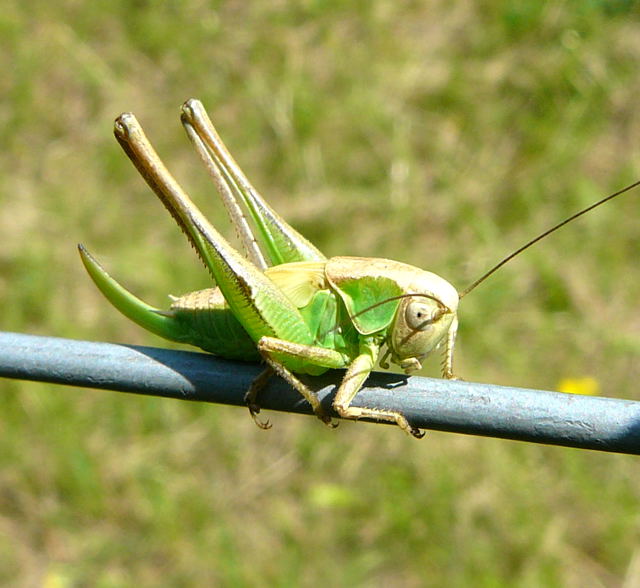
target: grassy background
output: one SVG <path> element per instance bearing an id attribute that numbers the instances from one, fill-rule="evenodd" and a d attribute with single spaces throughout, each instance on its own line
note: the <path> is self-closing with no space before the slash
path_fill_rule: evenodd
<path id="1" fill-rule="evenodd" d="M 0 140 L 0 329 L 130 343 L 165 344 L 124 319 L 102 298 L 81 268 L 74 245 L 82 240 L 117 277 L 151 303 L 164 306 L 167 296 L 206 286 L 209 281 L 174 224 L 138 176 L 111 136 L 112 119 L 123 110 L 135 111 L 163 158 L 219 227 L 226 224 L 207 179 L 178 122 L 179 105 L 190 96 L 200 97 L 245 173 L 284 216 L 329 255 L 349 254 L 395 258 L 435 271 L 462 288 L 503 255 L 563 217 L 640 176 L 640 10 L 636 2 L 340 2 L 183 2 L 10 0 L 0 15 Z M 345 423 L 332 433 L 310 418 L 273 414 L 274 429 L 258 431 L 244 410 L 2 380 L 0 390 L 0 583 L 23 586 L 292 585 L 503 586 L 615 586 L 640 584 L 640 476 L 636 458 L 437 433 L 418 443 L 391 427 Z M 596 377 L 605 395 L 638 398 L 640 338 L 639 194 L 635 191 L 537 246 L 463 301 L 456 370 L 464 379 L 554 389 L 564 377 Z M 424 372 L 437 374 L 437 359 Z"/>

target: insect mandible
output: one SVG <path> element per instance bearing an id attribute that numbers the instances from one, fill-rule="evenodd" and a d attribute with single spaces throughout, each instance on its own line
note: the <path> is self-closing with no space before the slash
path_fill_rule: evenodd
<path id="1" fill-rule="evenodd" d="M 201 103 L 193 98 L 183 105 L 181 120 L 188 135 L 211 176 L 248 255 L 242 256 L 206 219 L 161 162 L 133 114 L 124 113 L 115 120 L 114 133 L 122 148 L 182 229 L 214 279 L 217 287 L 189 293 L 174 299 L 167 312 L 147 305 L 114 280 L 81 244 L 78 251 L 89 274 L 102 293 L 122 313 L 146 329 L 169 340 L 190 344 L 223 358 L 266 362 L 266 367 L 247 392 L 245 400 L 256 423 L 264 429 L 271 425 L 258 419 L 258 393 L 273 372 L 282 377 L 310 403 L 315 414 L 327 425 L 334 426 L 330 416 L 323 410 L 317 395 L 296 374 L 318 375 L 332 368 L 347 368 L 333 401 L 333 408 L 342 418 L 357 419 L 364 418 L 395 423 L 403 430 L 418 438 L 424 435 L 398 411 L 352 406 L 352 401 L 378 361 L 386 369 L 391 361 L 409 374 L 420 369 L 425 358 L 436 349 L 444 350 L 442 377 L 453 379 L 453 353 L 458 323 L 457 312 L 460 299 L 522 251 L 579 216 L 640 184 L 636 182 L 579 212 L 526 243 L 460 292 L 439 275 L 399 262 L 381 258 L 345 257 L 326 258 L 318 249 L 284 221 L 255 190 L 223 144 Z"/>

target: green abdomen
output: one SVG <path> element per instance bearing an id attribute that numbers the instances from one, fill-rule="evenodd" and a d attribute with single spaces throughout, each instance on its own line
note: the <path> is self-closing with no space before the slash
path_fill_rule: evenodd
<path id="1" fill-rule="evenodd" d="M 210 288 L 189 293 L 175 300 L 171 307 L 172 314 L 179 323 L 185 334 L 185 342 L 199 347 L 208 352 L 221 357 L 246 361 L 255 361 L 261 359 L 256 346 L 242 326 L 230 310 L 218 288 Z"/>

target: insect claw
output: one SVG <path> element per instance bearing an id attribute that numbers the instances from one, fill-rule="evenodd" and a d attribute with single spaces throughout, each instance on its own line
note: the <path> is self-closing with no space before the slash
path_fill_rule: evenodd
<path id="1" fill-rule="evenodd" d="M 258 418 L 258 415 L 260 411 L 260 406 L 253 404 L 247 406 L 251 416 L 257 426 L 265 431 L 273 427 L 269 420 L 263 421 Z"/>
<path id="2" fill-rule="evenodd" d="M 258 419 L 254 419 L 254 420 L 260 429 L 264 430 L 268 430 L 272 428 L 272 425 L 269 420 L 263 421 L 259 421 Z"/>
<path id="3" fill-rule="evenodd" d="M 417 428 L 411 427 L 409 431 L 409 432 L 413 437 L 417 439 L 421 439 L 425 436 L 426 432 L 421 430 Z"/>
<path id="4" fill-rule="evenodd" d="M 333 429 L 337 428 L 339 424 L 338 422 L 334 422 L 330 417 L 326 418 L 328 419 L 322 418 L 322 422 L 327 426 L 332 429 Z"/>
<path id="5" fill-rule="evenodd" d="M 338 426 L 339 422 L 334 422 L 331 416 L 327 415 L 321 410 L 317 411 L 314 411 L 317 417 L 329 428 L 334 429 Z"/>
<path id="6" fill-rule="evenodd" d="M 464 379 L 460 377 L 453 374 L 453 373 L 449 373 L 444 375 L 445 379 L 455 381 L 464 381 Z"/>
<path id="7" fill-rule="evenodd" d="M 261 421 L 257 416 L 260 412 L 260 407 L 256 402 L 257 394 L 263 389 L 273 373 L 272 367 L 266 367 L 252 383 L 249 389 L 245 394 L 244 401 L 249 410 L 251 416 L 257 426 L 264 430 L 270 429 L 272 426 L 269 420 Z"/>

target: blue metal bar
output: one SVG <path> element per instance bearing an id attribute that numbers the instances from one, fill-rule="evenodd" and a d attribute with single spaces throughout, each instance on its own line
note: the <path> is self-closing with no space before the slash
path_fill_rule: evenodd
<path id="1" fill-rule="evenodd" d="M 631 454 L 640 454 L 640 402 L 602 397 L 593 397 L 458 381 L 424 378 L 377 372 L 371 376 L 353 404 L 402 411 L 412 424 L 421 428 Z M 0 332 L 0 377 L 23 379 L 197 401 L 242 405 L 244 393 L 262 368 L 256 364 L 227 361 L 202 353 L 83 341 Z M 279 378 L 273 378 L 259 398 L 262 408 L 306 414 L 311 414 L 309 405 Z M 323 404 L 329 410 L 341 372 L 331 372 L 323 376 L 305 380 L 318 392 Z"/>

